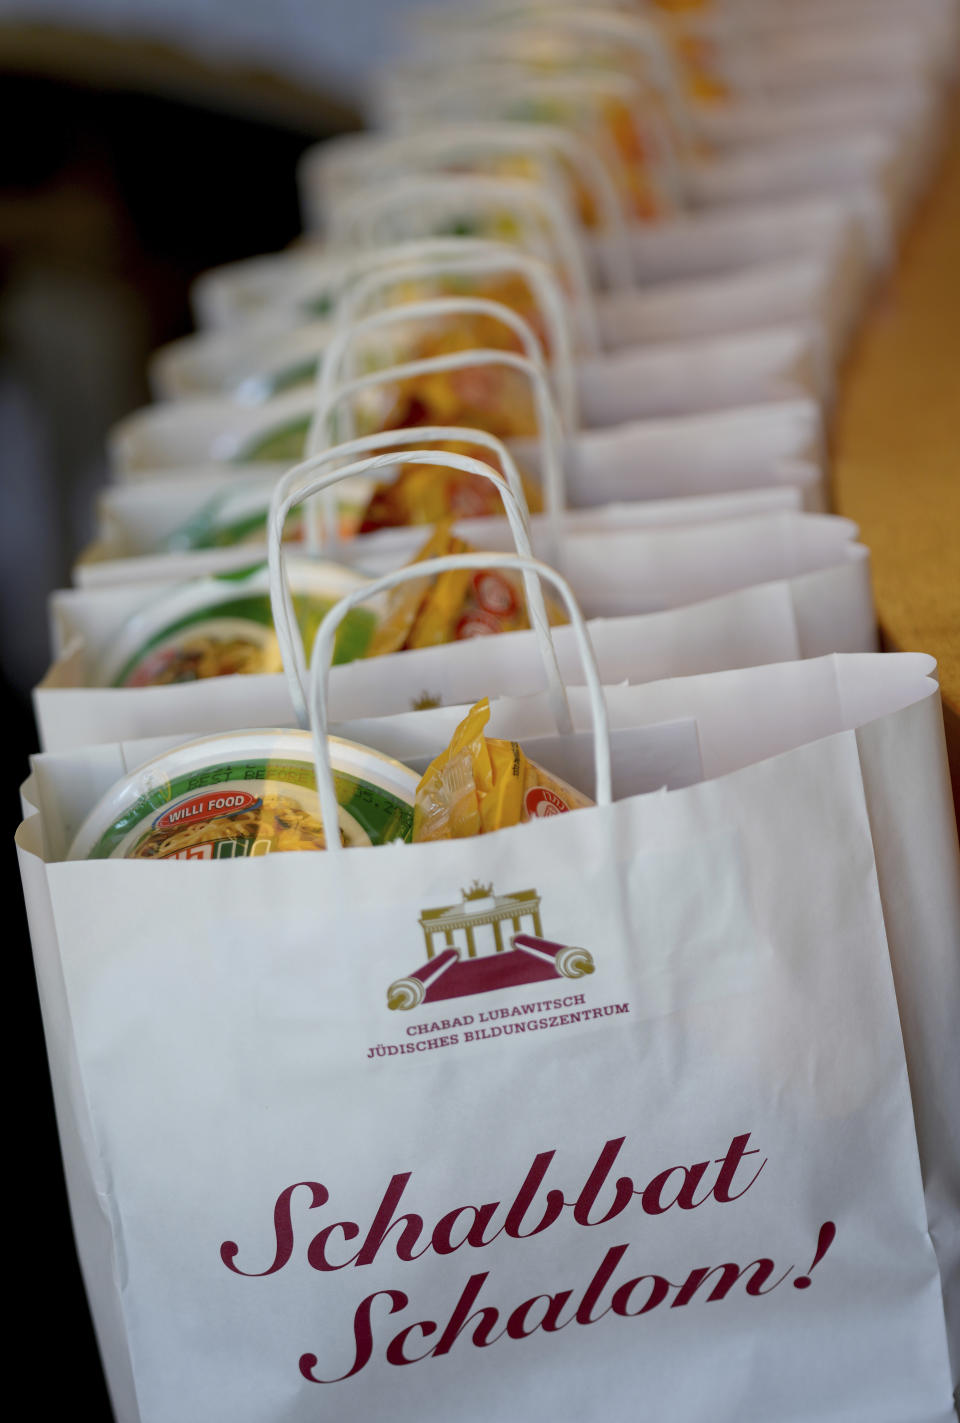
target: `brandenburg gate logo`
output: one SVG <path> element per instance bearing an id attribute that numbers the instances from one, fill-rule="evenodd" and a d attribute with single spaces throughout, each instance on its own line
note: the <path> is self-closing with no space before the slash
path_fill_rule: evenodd
<path id="1" fill-rule="evenodd" d="M 391 1010 L 408 1010 L 427 1003 L 554 979 L 583 977 L 594 972 L 594 960 L 589 951 L 543 938 L 540 895 L 533 888 L 500 895 L 493 893 L 493 886 L 474 881 L 457 904 L 423 910 L 419 920 L 425 939 L 426 961 L 407 976 L 394 981 L 387 991 L 387 1004 Z"/>

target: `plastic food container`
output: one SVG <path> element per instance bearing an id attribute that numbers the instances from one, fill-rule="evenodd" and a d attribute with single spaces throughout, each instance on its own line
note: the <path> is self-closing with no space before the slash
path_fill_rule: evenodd
<path id="1" fill-rule="evenodd" d="M 101 665 L 99 680 L 105 686 L 131 687 L 176 683 L 238 673 L 267 674 L 283 671 L 272 619 L 267 566 L 259 563 L 255 567 L 198 578 L 170 590 L 131 618 Z M 293 590 L 295 612 L 305 644 L 308 649 L 321 619 L 337 600 L 369 581 L 354 571 L 334 563 L 299 559 L 288 562 L 288 577 Z M 365 656 L 379 619 L 375 604 L 349 611 L 338 632 L 333 661 L 341 663 Z"/>
<path id="2" fill-rule="evenodd" d="M 270 498 L 269 489 L 240 487 L 219 494 L 205 505 L 187 522 L 167 538 L 164 546 L 171 552 L 236 546 L 248 543 L 262 545 L 265 540 Z M 335 491 L 339 533 L 342 538 L 351 538 L 357 531 L 375 486 L 375 481 L 362 475 L 346 479 Z M 303 511 L 296 508 L 285 526 L 285 541 L 296 542 L 303 539 Z"/>
<path id="3" fill-rule="evenodd" d="M 312 418 L 312 411 L 279 423 L 271 425 L 249 437 L 232 455 L 232 462 L 238 464 L 269 462 L 292 464 L 304 458 L 307 435 Z"/>
<path id="4" fill-rule="evenodd" d="M 70 860 L 116 858 L 172 860 L 211 860 L 257 856 L 280 851 L 325 849 L 327 843 L 316 794 L 312 739 L 307 732 L 291 730 L 256 730 L 206 737 L 160 755 L 117 783 L 100 801 L 79 829 L 68 855 Z M 374 750 L 337 737 L 328 738 L 339 806 L 339 829 L 344 846 L 366 846 L 411 840 L 415 791 L 419 777 L 404 765 Z"/>

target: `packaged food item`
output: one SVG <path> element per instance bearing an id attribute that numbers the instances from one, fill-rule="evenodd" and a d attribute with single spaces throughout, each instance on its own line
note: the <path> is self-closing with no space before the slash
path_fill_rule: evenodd
<path id="1" fill-rule="evenodd" d="M 664 216 L 664 200 L 655 180 L 662 160 L 657 151 L 656 131 L 651 125 L 640 122 L 635 107 L 616 94 L 612 94 L 603 101 L 601 109 L 611 153 L 617 156 L 622 189 L 633 216 L 640 221 L 652 221 Z"/>
<path id="2" fill-rule="evenodd" d="M 271 486 L 257 484 L 253 486 L 242 485 L 219 493 L 165 540 L 165 550 L 172 552 L 264 543 L 271 496 Z M 373 480 L 362 475 L 344 481 L 336 490 L 339 537 L 347 539 L 356 535 L 375 486 Z M 301 542 L 304 536 L 304 514 L 299 507 L 289 516 L 285 529 L 285 542 Z"/>
<path id="3" fill-rule="evenodd" d="M 536 435 L 537 419 L 529 381 L 523 372 L 501 364 L 479 364 L 410 377 L 378 390 L 364 421 L 379 430 L 409 428 L 421 425 L 455 425 L 484 430 L 505 440 Z M 411 361 L 474 350 L 491 349 L 519 353 L 519 343 L 514 333 L 489 317 L 459 317 L 455 322 L 441 323 L 417 343 Z M 382 406 L 386 394 L 390 404 Z"/>
<path id="4" fill-rule="evenodd" d="M 436 524 L 447 519 L 494 517 L 503 513 L 502 500 L 495 483 L 480 475 L 439 465 L 401 465 L 397 477 L 378 483 L 360 520 L 360 532 L 365 533 L 391 527 Z M 528 509 L 532 513 L 542 512 L 543 503 L 540 488 L 521 473 L 521 482 Z M 437 449 L 481 459 L 489 459 L 489 452 L 467 443 L 443 442 Z"/>
<path id="5" fill-rule="evenodd" d="M 521 577 L 501 569 L 479 570 L 464 569 L 447 572 L 436 577 L 412 580 L 394 589 L 380 621 L 372 636 L 365 656 L 371 657 L 406 649 L 420 648 L 474 637 L 524 629 L 530 627 Z M 475 551 L 470 544 L 453 533 L 451 519 L 439 524 L 411 562 L 415 563 L 438 557 Z M 550 624 L 558 625 L 567 621 L 566 614 L 555 601 L 544 595 Z"/>
<path id="6" fill-rule="evenodd" d="M 356 433 L 362 434 L 427 425 L 455 425 L 484 430 L 503 439 L 530 437 L 537 433 L 537 416 L 529 382 L 524 373 L 504 364 L 478 364 L 406 378 L 361 393 L 356 400 Z M 514 331 L 488 314 L 464 313 L 417 325 L 409 335 L 396 332 L 363 352 L 364 368 L 369 370 L 471 350 L 494 350 L 522 354 L 522 344 Z M 265 427 L 246 439 L 232 457 L 235 463 L 280 462 L 293 463 L 303 457 L 312 413 L 305 412 Z M 542 324 L 526 282 L 505 279 L 479 293 L 501 299 L 526 318 L 535 317 L 536 329 L 543 335 Z M 441 284 L 450 292 L 477 287 L 473 281 L 450 279 Z M 410 300 L 430 292 L 413 284 L 399 296 Z"/>
<path id="7" fill-rule="evenodd" d="M 433 272 L 411 275 L 401 270 L 381 285 L 374 304 L 385 307 L 398 307 L 441 297 L 472 297 L 494 302 L 518 314 L 533 331 L 549 356 L 549 333 L 539 301 L 528 278 L 522 272 L 482 272 L 441 269 Z M 434 315 L 426 324 L 423 318 L 369 334 L 364 344 L 364 362 L 382 366 L 446 351 L 477 348 L 510 350 L 521 354 L 524 346 L 514 331 L 501 320 L 483 312 L 465 311 L 447 316 Z M 517 159 L 521 165 L 528 160 Z"/>
<path id="8" fill-rule="evenodd" d="M 99 681 L 105 686 L 134 687 L 171 684 L 233 674 L 269 674 L 283 671 L 271 610 L 267 565 L 258 564 L 250 568 L 197 578 L 174 588 L 131 618 L 103 662 Z M 336 564 L 300 559 L 289 562 L 288 570 L 296 615 L 305 646 L 310 647 L 321 620 L 338 599 L 369 581 L 360 574 Z M 338 631 L 333 661 L 347 662 L 366 655 L 379 618 L 375 605 L 349 610 Z"/>
<path id="9" fill-rule="evenodd" d="M 414 842 L 463 838 L 592 805 L 592 800 L 530 761 L 516 742 L 486 737 L 482 732 L 490 717 L 489 699 L 477 703 L 457 729 L 449 747 L 430 764 L 417 786 L 413 834 Z"/>
<path id="10" fill-rule="evenodd" d="M 724 73 L 722 51 L 715 26 L 710 22 L 719 18 L 716 0 L 652 0 L 652 18 L 658 23 L 671 52 L 690 99 L 695 103 L 711 104 L 731 99 L 731 89 Z"/>
<path id="11" fill-rule="evenodd" d="M 86 818 L 71 846 L 68 859 L 130 858 L 172 860 L 206 860 L 257 856 L 280 851 L 323 850 L 327 842 L 317 799 L 311 735 L 301 730 L 255 730 L 202 738 L 153 759 L 114 786 Z M 374 750 L 336 737 L 328 738 L 339 810 L 339 834 L 348 848 L 411 840 L 416 776 L 408 768 Z"/>

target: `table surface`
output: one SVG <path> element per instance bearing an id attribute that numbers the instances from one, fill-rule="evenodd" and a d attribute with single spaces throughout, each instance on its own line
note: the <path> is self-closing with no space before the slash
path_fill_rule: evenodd
<path id="1" fill-rule="evenodd" d="M 958 104 L 940 172 L 907 234 L 898 264 L 877 293 L 842 379 L 834 429 L 833 498 L 837 511 L 855 520 L 871 553 L 876 602 L 885 647 L 896 651 L 929 651 L 938 661 L 955 798 L 960 806 L 960 108 Z"/>

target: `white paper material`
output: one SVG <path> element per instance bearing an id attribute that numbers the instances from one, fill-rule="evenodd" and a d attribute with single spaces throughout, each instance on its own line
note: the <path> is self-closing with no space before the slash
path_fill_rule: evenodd
<path id="1" fill-rule="evenodd" d="M 852 242 L 856 251 L 866 250 L 871 264 L 888 258 L 891 233 L 888 205 L 869 181 L 860 181 L 835 192 L 763 196 L 726 206 L 699 209 L 655 222 L 628 224 L 631 257 L 641 289 L 649 284 L 718 276 L 753 265 L 761 267 L 800 258 L 821 260 L 824 253 L 841 250 Z M 305 246 L 221 267 L 204 274 L 194 285 L 193 293 L 199 336 L 187 339 L 193 347 L 211 353 L 207 358 L 219 372 L 233 369 L 232 343 L 271 342 L 297 319 L 297 300 L 320 291 L 343 266 L 323 255 L 325 248 Z M 613 239 L 587 230 L 581 238 L 585 259 L 597 282 L 608 264 L 599 253 Z M 179 345 L 166 349 L 172 357 L 191 348 Z M 166 380 L 161 373 L 166 364 L 162 359 L 156 367 L 158 378 Z"/>
<path id="2" fill-rule="evenodd" d="M 726 59 L 733 69 L 734 83 L 743 90 L 757 89 L 768 92 L 827 83 L 838 84 L 846 82 L 884 84 L 927 82 L 952 59 L 941 54 L 937 30 L 922 22 L 923 1 L 908 12 L 877 14 L 869 5 L 845 18 L 834 14 L 829 23 L 750 30 L 739 34 Z M 921 12 L 915 20 L 913 10 Z"/>
<path id="3" fill-rule="evenodd" d="M 916 678 L 930 676 L 936 664 L 923 654 L 852 654 L 667 679 L 636 686 L 606 686 L 605 694 L 611 730 L 672 721 L 685 715 L 696 719 L 705 778 L 720 778 L 787 752 L 792 748 L 855 726 L 871 709 L 885 716 L 912 704 L 912 697 L 933 695 L 934 685 L 923 687 Z M 401 760 L 410 755 L 435 754 L 448 744 L 467 707 L 448 706 L 379 718 L 365 717 L 338 720 L 336 733 L 359 740 Z M 502 696 L 494 700 L 487 734 L 516 738 L 548 734 L 553 728 L 546 695 L 542 693 L 518 698 Z M 584 686 L 569 685 L 569 699 L 575 730 L 587 730 L 591 724 L 588 693 Z"/>
<path id="4" fill-rule="evenodd" d="M 208 463 L 232 466 L 240 476 L 248 472 L 250 465 L 238 459 L 248 440 L 309 414 L 314 406 L 313 393 L 295 390 L 272 399 L 267 408 L 238 406 L 222 398 L 201 399 L 145 407 L 120 421 L 111 431 L 108 446 L 112 470 L 118 478 L 136 478 L 144 472 Z"/>
<path id="5" fill-rule="evenodd" d="M 695 337 L 624 349 L 582 359 L 576 365 L 576 384 L 580 417 L 584 427 L 600 427 L 632 419 L 689 413 L 805 394 L 828 399 L 832 374 L 819 326 L 810 324 L 777 327 L 707 338 Z M 316 323 L 282 333 L 203 332 L 172 344 L 154 357 L 152 381 L 158 400 L 223 397 L 248 405 L 248 383 L 268 374 L 294 368 L 298 361 L 318 357 L 329 337 L 329 325 Z"/>
<path id="6" fill-rule="evenodd" d="M 841 36 L 849 41 L 849 28 L 868 24 L 883 26 L 885 32 L 899 33 L 905 14 L 900 0 L 806 0 L 799 6 L 784 0 L 724 0 L 724 8 L 734 23 L 734 30 L 790 49 L 799 41 L 809 44 L 811 35 L 820 43 L 819 33 L 835 38 L 839 26 Z M 955 61 L 952 54 L 943 52 L 943 46 L 957 37 L 960 14 L 955 0 L 914 0 L 909 13 L 909 22 L 914 34 L 913 45 L 919 44 L 926 61 L 936 69 L 948 72 Z"/>
<path id="7" fill-rule="evenodd" d="M 794 484 L 808 476 L 809 466 L 823 464 L 822 414 L 815 401 L 791 400 L 745 409 L 713 412 L 673 419 L 639 421 L 600 431 L 585 431 L 568 443 L 568 456 L 565 465 L 567 502 L 574 507 L 587 507 L 610 502 L 709 494 L 778 484 Z M 524 468 L 538 469 L 538 451 L 532 441 L 512 441 L 511 445 Z M 813 510 L 825 508 L 825 490 L 820 480 L 803 486 L 804 507 Z"/>
<path id="8" fill-rule="evenodd" d="M 852 230 L 831 246 L 810 255 L 749 266 L 715 275 L 668 281 L 634 289 L 601 294 L 597 299 L 597 315 L 603 348 L 611 350 L 651 342 L 727 333 L 804 322 L 822 330 L 830 359 L 841 359 L 866 292 L 866 257 L 862 241 Z"/>
<path id="9" fill-rule="evenodd" d="M 288 306 L 287 295 L 294 283 L 299 291 L 321 293 L 326 285 L 342 279 L 344 268 L 343 256 L 327 253 L 316 244 L 302 243 L 285 251 L 248 258 L 214 268 L 200 275 L 191 287 L 191 301 L 197 328 L 204 330 L 224 329 L 264 318 L 265 313 L 279 305 Z"/>
<path id="10" fill-rule="evenodd" d="M 900 84 L 879 86 L 869 82 L 830 86 L 806 87 L 776 101 L 761 95 L 734 97 L 729 103 L 694 110 L 693 119 L 697 130 L 709 144 L 725 149 L 736 149 L 740 146 L 807 136 L 812 133 L 829 134 L 869 129 L 892 133 L 896 139 L 910 132 L 914 125 L 930 123 L 936 110 L 936 97 L 927 84 L 909 80 Z"/>
<path id="11" fill-rule="evenodd" d="M 109 1395 L 117 1423 L 142 1423 L 121 1299 L 121 1252 L 114 1231 L 117 1219 L 87 1164 L 98 1154 L 90 1119 L 82 1098 L 81 1076 L 77 1064 L 59 955 L 49 950 L 55 946 L 57 931 L 44 870 L 41 817 L 36 815 L 22 826 L 17 836 L 29 928 L 33 944 L 47 947 L 35 956 L 36 978 L 46 1040 L 51 1083 L 73 1231 Z"/>
<path id="12" fill-rule="evenodd" d="M 634 681 L 818 655 L 828 651 L 870 651 L 877 640 L 867 554 L 850 522 L 825 516 L 777 515 L 656 531 L 567 537 L 559 563 L 588 615 L 603 678 Z M 125 587 L 60 591 L 51 606 L 56 661 L 34 693 L 34 707 L 43 748 L 56 749 L 174 731 L 214 732 L 254 725 L 289 725 L 294 715 L 283 676 L 225 677 L 147 688 L 106 688 L 92 685 L 98 667 L 127 620 L 169 587 L 145 582 Z M 542 672 L 530 636 L 519 632 L 371 659 L 333 669 L 334 716 L 352 716 L 363 704 L 381 715 L 404 710 L 425 694 L 445 705 L 493 693 L 519 695 L 541 688 Z M 579 682 L 581 671 L 568 630 L 555 633 L 563 674 Z M 499 529 L 491 548 L 510 546 Z M 544 531 L 534 532 L 535 551 Z"/>
<path id="13" fill-rule="evenodd" d="M 150 363 L 150 382 L 156 400 L 167 400 L 233 394 L 242 403 L 247 403 L 238 387 L 252 377 L 295 365 L 297 361 L 311 358 L 324 349 L 331 332 L 330 321 L 317 321 L 298 324 L 296 314 L 268 309 L 261 318 L 253 319 L 240 330 L 202 330 L 161 347 L 152 357 Z"/>
<path id="14" fill-rule="evenodd" d="M 631 224 L 628 241 L 632 260 L 640 285 L 709 276 L 740 269 L 749 264 L 758 265 L 817 254 L 844 240 L 847 232 L 856 232 L 864 243 L 868 267 L 882 265 L 889 259 L 891 246 L 890 214 L 872 187 L 865 184 L 843 194 L 788 200 L 739 204 L 684 213 L 655 224 Z M 602 248 L 612 240 L 604 234 L 586 234 L 585 247 L 592 272 L 603 271 Z M 865 278 L 858 272 L 858 284 Z"/>
<path id="15" fill-rule="evenodd" d="M 74 568 L 73 581 L 78 588 L 147 580 L 170 581 L 244 566 L 263 553 L 266 538 L 239 546 L 169 553 L 163 550 L 165 541 L 199 512 L 211 499 L 237 486 L 229 471 L 172 473 L 104 490 L 98 502 L 98 536 Z M 563 511 L 561 529 L 603 532 L 612 529 L 690 524 L 800 508 L 800 486 L 815 484 L 819 477 L 817 469 L 803 467 L 794 484 L 697 497 L 619 503 L 590 509 Z M 353 544 L 339 551 L 361 566 L 382 547 L 394 551 L 398 562 L 411 557 L 423 543 L 422 529 L 401 528 L 358 537 Z M 498 519 L 472 519 L 462 527 L 463 536 L 480 547 L 495 535 Z M 273 480 L 259 481 L 267 499 Z M 534 527 L 544 521 L 544 516 L 531 516 Z"/>
<path id="16" fill-rule="evenodd" d="M 618 512 L 592 521 L 569 520 L 556 551 L 559 571 L 570 581 L 583 612 L 592 617 L 686 604 L 737 588 L 778 578 L 791 578 L 865 557 L 865 550 L 855 543 L 859 529 L 853 521 L 837 516 L 780 511 L 648 527 L 626 527 Z M 145 579 L 113 589 L 79 588 L 55 591 L 49 600 L 55 657 L 76 637 L 83 639 L 89 656 L 97 662 L 108 653 L 131 616 L 174 589 L 182 580 L 177 577 Z M 409 562 L 426 540 L 422 527 L 391 531 L 334 545 L 335 559 L 375 576 Z M 463 520 L 455 530 L 478 548 L 510 553 L 515 545 L 506 519 Z M 538 518 L 530 525 L 533 553 L 543 560 L 552 546 L 552 526 L 547 518 Z"/>
<path id="17" fill-rule="evenodd" d="M 702 205 L 821 192 L 842 191 L 846 186 L 867 180 L 883 187 L 895 157 L 895 142 L 889 134 L 868 130 L 834 136 L 828 145 L 816 136 L 811 139 L 790 139 L 749 151 L 727 155 L 703 165 L 695 174 L 691 187 L 694 200 Z"/>
<path id="18" fill-rule="evenodd" d="M 677 416 L 806 395 L 828 402 L 832 391 L 832 368 L 820 325 L 774 327 L 711 338 L 693 337 L 626 349 L 579 361 L 577 370 L 580 416 L 584 428 L 600 428 L 635 419 Z"/>
<path id="19" fill-rule="evenodd" d="M 252 473 L 213 465 L 166 471 L 128 483 L 107 486 L 97 497 L 95 540 L 82 552 L 74 570 L 74 581 L 79 585 L 136 578 L 178 576 L 179 567 L 205 572 L 240 566 L 250 558 L 251 549 L 246 545 L 168 554 L 165 544 L 212 501 L 230 493 L 248 490 L 262 496 L 266 509 L 278 473 L 275 465 L 256 466 Z M 149 565 L 159 560 L 157 571 Z M 201 565 L 197 558 L 211 561 Z"/>
<path id="20" fill-rule="evenodd" d="M 25 819 L 39 813 L 43 823 L 45 859 L 52 861 L 66 860 L 73 839 L 95 804 L 120 781 L 154 758 L 189 742 L 194 736 L 182 733 L 157 737 L 141 737 L 108 744 L 41 753 L 33 758 L 31 776 L 21 789 Z M 661 723 L 639 727 L 620 726 L 611 732 L 611 759 L 616 798 L 682 788 L 703 780 L 703 767 L 696 722 L 693 717 L 679 717 Z M 594 792 L 594 750 L 592 732 L 581 730 L 561 736 L 542 726 L 525 738 L 524 746 L 536 761 L 589 796 Z M 433 752 L 407 757 L 410 768 L 422 771 L 433 757 Z"/>
<path id="21" fill-rule="evenodd" d="M 809 466 L 822 460 L 822 416 L 817 402 L 807 399 L 792 399 L 756 406 L 667 419 L 633 421 L 601 430 L 580 432 L 568 441 L 565 468 L 567 501 L 573 508 L 627 500 L 721 493 L 739 489 L 792 483 L 809 476 Z M 266 472 L 268 465 L 228 465 L 248 436 L 311 410 L 311 399 L 295 393 L 277 400 L 268 418 L 263 410 L 245 410 L 221 401 L 199 401 L 147 408 L 121 422 L 111 435 L 110 452 L 115 477 L 121 482 L 156 476 L 162 471 L 221 464 L 243 473 Z M 524 468 L 538 469 L 538 450 L 535 440 L 510 441 Z M 824 492 L 819 484 L 803 488 L 805 508 L 823 508 Z M 273 474 L 278 477 L 287 466 L 277 464 Z"/>
<path id="22" fill-rule="evenodd" d="M 610 682 L 645 680 L 775 662 L 838 651 L 873 650 L 876 634 L 865 563 L 851 560 L 835 567 L 726 594 L 688 607 L 645 615 L 592 620 L 589 626 L 603 677 Z M 253 724 L 292 725 L 294 716 L 286 681 L 280 676 L 211 679 L 175 686 L 115 689 L 88 688 L 84 646 L 77 638 L 64 652 L 33 696 L 43 748 L 52 750 L 165 732 L 197 733 L 239 729 Z M 488 694 L 523 695 L 541 690 L 543 673 L 531 633 L 518 632 L 370 659 L 331 669 L 333 715 L 339 719 L 367 713 L 390 715 L 410 709 L 425 695 L 442 706 L 470 702 Z M 573 685 L 583 674 L 568 630 L 559 627 L 554 634 L 563 675 Z"/>
<path id="23" fill-rule="evenodd" d="M 664 789 L 673 790 L 698 783 L 703 776 L 696 722 L 690 717 L 652 727 L 638 728 L 619 728 L 610 735 L 612 785 L 614 798 L 619 800 Z M 533 736 L 525 739 L 524 752 L 535 763 L 588 796 L 594 792 L 594 743 L 592 733 L 580 732 L 571 734 Z M 407 765 L 423 774 L 432 757 L 411 757 Z"/>
<path id="24" fill-rule="evenodd" d="M 201 1415 L 212 1423 L 304 1423 L 322 1410 L 407 1421 L 438 1413 L 469 1423 L 507 1415 L 520 1396 L 531 1418 L 581 1420 L 602 1392 L 606 1417 L 634 1420 L 638 1396 L 664 1416 L 701 1417 L 721 1387 L 757 1416 L 840 1420 L 877 1416 L 948 1423 L 952 1410 L 941 1290 L 930 1235 L 948 1268 L 934 1196 L 923 1194 L 913 1104 L 924 1096 L 957 1124 L 942 1074 L 929 1078 L 914 1034 L 929 1031 L 932 1000 L 959 1008 L 955 962 L 931 953 L 925 925 L 912 919 L 905 939 L 886 903 L 936 879 L 934 936 L 957 930 L 956 865 L 927 855 L 947 800 L 938 700 L 929 658 L 838 658 L 607 693 L 615 722 L 659 721 L 670 703 L 696 715 L 708 782 L 464 841 L 320 857 L 294 854 L 197 866 L 130 862 L 42 863 L 33 821 L 21 833 L 21 853 L 56 1083 L 78 1130 L 63 1142 L 73 1198 L 99 1199 L 110 1238 L 89 1231 L 85 1258 L 121 1423 L 171 1423 Z M 434 912 L 472 926 L 478 963 L 494 951 L 490 915 L 517 914 L 521 932 L 590 953 L 592 975 L 506 986 L 506 957 L 484 978 L 452 980 L 457 996 L 398 1011 L 388 1008 L 389 987 L 427 964 Z M 934 792 L 933 816 L 909 842 L 887 832 L 877 797 L 907 798 L 918 782 Z M 929 1182 L 957 1144 L 942 1134 L 922 1161 Z M 893 980 L 908 973 L 921 1021 L 907 1018 Z M 487 899 L 460 902 L 472 880 Z M 526 1177 L 530 1199 L 508 1214 Z M 499 709 L 518 728 L 523 708 Z"/>

